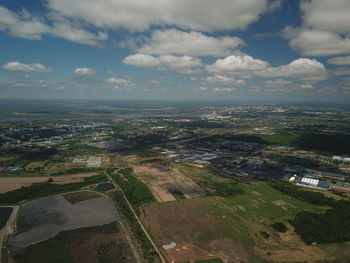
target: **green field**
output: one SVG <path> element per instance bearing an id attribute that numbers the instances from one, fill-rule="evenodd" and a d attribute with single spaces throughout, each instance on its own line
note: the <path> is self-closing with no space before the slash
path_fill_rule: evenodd
<path id="1" fill-rule="evenodd" d="M 314 213 L 323 213 L 330 207 L 311 204 L 284 194 L 263 182 L 256 183 L 233 183 L 225 192 L 218 195 L 213 194 L 209 197 L 204 197 L 197 199 L 188 199 L 165 203 L 152 203 L 144 206 L 146 221 L 146 226 L 150 228 L 151 234 L 160 239 L 155 241 L 163 244 L 170 238 L 176 242 L 187 242 L 206 251 L 211 242 L 219 242 L 223 240 L 230 240 L 239 244 L 244 248 L 245 252 L 241 251 L 246 257 L 250 258 L 250 262 L 271 262 L 280 261 L 284 258 L 270 258 L 257 253 L 254 248 L 260 249 L 266 253 L 290 253 L 299 258 L 296 262 L 311 260 L 306 255 L 298 255 L 298 250 L 309 249 L 292 229 L 289 221 L 294 219 L 300 211 L 308 211 Z M 212 255 L 216 255 L 217 251 L 222 250 L 227 256 L 231 253 L 229 247 L 221 248 L 217 247 L 218 250 L 209 250 Z M 280 236 L 281 234 L 289 236 L 292 241 L 284 241 Z M 168 229 L 164 232 L 158 229 Z M 166 226 L 173 225 L 170 229 Z"/>

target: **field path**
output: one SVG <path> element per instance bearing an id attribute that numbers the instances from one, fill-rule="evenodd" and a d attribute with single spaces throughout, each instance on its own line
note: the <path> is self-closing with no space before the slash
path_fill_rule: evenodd
<path id="1" fill-rule="evenodd" d="M 6 236 L 12 233 L 14 229 L 14 227 L 18 212 L 19 208 L 19 206 L 5 206 L 8 207 L 12 207 L 13 209 L 13 210 L 6 224 L 0 231 L 0 262 L 2 262 L 2 252 L 3 242 Z"/>
<path id="2" fill-rule="evenodd" d="M 162 263 L 166 263 L 166 262 L 163 256 L 154 242 L 139 219 L 137 215 L 131 205 L 129 201 L 123 191 L 115 182 L 109 174 L 105 171 L 104 172 L 106 176 L 107 176 L 117 189 L 119 189 L 126 201 L 135 218 L 141 227 L 147 237 L 151 243 L 155 250 L 158 254 L 162 262 Z M 128 237 L 128 241 L 130 238 L 131 237 Z M 130 242 L 131 244 L 131 239 Z"/>

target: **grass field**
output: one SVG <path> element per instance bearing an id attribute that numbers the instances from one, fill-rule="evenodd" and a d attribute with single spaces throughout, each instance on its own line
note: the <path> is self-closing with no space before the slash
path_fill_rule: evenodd
<path id="1" fill-rule="evenodd" d="M 265 183 L 258 182 L 249 184 L 237 182 L 237 186 L 241 189 L 240 193 L 233 196 L 215 196 L 196 199 L 182 200 L 175 202 L 146 204 L 143 208 L 142 219 L 159 245 L 169 244 L 171 242 L 176 242 L 178 247 L 165 251 L 167 257 L 175 262 L 196 261 L 213 257 L 234 262 L 239 258 L 243 261 L 248 262 L 305 262 L 329 259 L 337 259 L 341 260 L 347 257 L 346 251 L 340 253 L 339 247 L 333 244 L 328 246 L 322 245 L 307 246 L 294 231 L 293 227 L 289 224 L 289 220 L 294 218 L 299 211 L 308 211 L 318 213 L 324 212 L 328 207 L 315 205 L 295 199 L 276 190 Z M 287 228 L 280 231 L 273 226 L 282 224 Z M 338 246 L 349 247 L 345 243 Z M 338 255 L 333 251 L 339 251 Z"/>

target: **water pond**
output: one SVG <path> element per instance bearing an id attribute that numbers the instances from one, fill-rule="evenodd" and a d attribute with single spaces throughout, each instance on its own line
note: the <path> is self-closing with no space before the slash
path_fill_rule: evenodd
<path id="1" fill-rule="evenodd" d="M 0 207 L 0 229 L 1 229 L 6 226 L 6 224 L 7 222 L 10 217 L 13 210 L 13 208 L 11 207 Z"/>
<path id="2" fill-rule="evenodd" d="M 116 187 L 111 183 L 100 183 L 102 184 L 98 184 L 95 188 L 95 190 L 102 191 L 108 191 L 113 189 Z"/>

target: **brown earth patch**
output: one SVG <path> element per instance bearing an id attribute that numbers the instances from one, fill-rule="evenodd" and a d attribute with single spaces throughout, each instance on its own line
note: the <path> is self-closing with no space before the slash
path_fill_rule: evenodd
<path id="1" fill-rule="evenodd" d="M 47 176 L 42 176 L 44 177 L 0 177 L 0 193 L 6 193 L 6 192 L 18 189 L 22 187 L 30 186 L 34 183 L 39 183 L 48 182 L 48 181 L 50 177 Z M 62 184 L 80 182 L 84 180 L 84 178 L 92 176 L 99 174 L 100 173 L 94 172 L 90 172 L 88 173 L 82 173 L 66 175 L 58 176 L 52 176 L 51 178 L 55 181 L 52 183 L 57 184 Z"/>
<path id="2" fill-rule="evenodd" d="M 187 177 L 176 168 L 170 169 L 161 164 L 157 163 L 153 163 L 140 166 L 133 167 L 134 171 L 139 174 L 142 179 L 148 186 L 152 192 L 158 202 L 174 201 L 176 200 L 169 190 L 176 190 L 182 192 L 186 198 L 200 197 L 206 195 L 205 191 L 191 179 Z"/>
<path id="3" fill-rule="evenodd" d="M 254 262 L 250 253 L 241 241 L 232 226 L 227 224 L 226 218 L 215 216 L 215 211 L 220 205 L 214 198 L 199 199 L 183 200 L 179 202 L 174 202 L 159 204 L 148 204 L 143 207 L 141 218 L 145 226 L 150 232 L 154 239 L 170 262 L 184 262 L 219 257 L 223 259 L 227 259 L 231 262 Z M 174 241 L 177 247 L 166 250 L 162 248 L 162 245 L 169 244 Z"/>
<path id="4" fill-rule="evenodd" d="M 78 203 L 78 202 L 91 199 L 101 197 L 101 195 L 95 192 L 89 191 L 77 191 L 79 192 L 74 192 L 65 194 L 63 195 L 66 200 L 73 204 Z"/>

